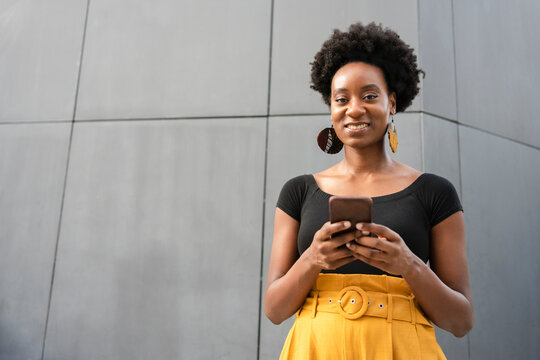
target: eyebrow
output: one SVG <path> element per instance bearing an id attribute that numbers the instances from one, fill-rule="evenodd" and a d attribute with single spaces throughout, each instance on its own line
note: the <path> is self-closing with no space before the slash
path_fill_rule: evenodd
<path id="1" fill-rule="evenodd" d="M 367 84 L 360 89 L 363 90 L 370 88 L 375 88 L 381 91 L 380 87 L 375 84 Z M 342 91 L 348 92 L 349 90 L 345 88 L 337 88 L 331 93 L 334 94 L 337 92 Z"/>

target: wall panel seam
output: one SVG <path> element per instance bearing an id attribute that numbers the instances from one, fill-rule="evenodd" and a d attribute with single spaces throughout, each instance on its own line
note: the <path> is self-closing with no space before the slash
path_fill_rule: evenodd
<path id="1" fill-rule="evenodd" d="M 74 105 L 71 122 L 69 139 L 67 149 L 66 165 L 65 170 L 63 185 L 59 216 L 57 228 L 57 233 L 51 275 L 49 294 L 46 317 L 42 343 L 41 360 L 43 360 L 45 356 L 45 351 L 47 336 L 49 319 L 55 278 L 57 257 L 59 244 L 65 199 L 65 195 L 66 191 L 72 144 L 77 104 L 78 94 L 84 49 L 88 19 L 90 0 L 87 0 L 85 17 L 79 62 L 79 66 L 75 94 Z"/>
<path id="2" fill-rule="evenodd" d="M 458 88 L 457 65 L 456 47 L 455 24 L 455 18 L 454 5 L 453 0 L 451 0 L 451 9 L 452 31 L 452 39 L 454 70 L 454 78 L 455 98 L 456 114 L 456 118 L 460 118 L 459 117 L 458 100 Z M 459 125 L 458 128 L 458 136 L 457 140 L 458 152 L 458 166 L 460 174 L 460 193 L 462 196 L 462 192 L 461 165 L 461 153 L 460 146 Z M 460 123 L 456 119 L 456 123 Z M 470 359 L 470 353 L 469 356 Z"/>
<path id="3" fill-rule="evenodd" d="M 421 20 L 420 7 L 421 9 L 420 2 L 422 0 L 418 0 L 416 1 L 417 11 L 417 22 L 416 20 L 417 28 L 417 40 L 418 46 L 417 55 L 418 61 L 420 65 L 420 69 L 422 66 L 422 58 L 420 54 L 422 48 L 421 39 Z M 420 100 L 420 109 L 424 108 L 423 104 L 424 104 L 423 98 L 424 92 L 424 86 L 423 77 L 421 77 L 420 80 L 421 81 L 420 92 L 421 92 L 419 102 Z"/>
<path id="4" fill-rule="evenodd" d="M 540 147 L 517 140 L 506 136 L 489 131 L 485 129 L 479 128 L 471 125 L 460 123 L 459 122 L 459 126 L 476 130 L 483 133 L 502 139 L 509 141 L 513 143 L 521 145 L 536 150 L 540 150 Z M 459 138 L 458 140 L 458 149 L 459 147 Z"/>
<path id="5" fill-rule="evenodd" d="M 0 121 L 0 126 L 3 125 L 28 125 L 55 124 L 67 124 L 72 122 L 74 120 L 68 119 L 70 120 L 59 120 L 39 121 Z"/>
<path id="6" fill-rule="evenodd" d="M 424 114 L 429 115 L 435 118 L 455 124 L 464 127 L 472 129 L 503 139 L 510 141 L 514 143 L 528 147 L 536 150 L 540 150 L 540 147 L 535 145 L 530 144 L 508 137 L 504 135 L 500 134 L 478 127 L 468 124 L 459 122 L 439 115 L 424 111 L 419 111 L 418 114 Z M 460 148 L 459 143 L 459 138 L 458 141 L 458 152 Z M 461 172 L 461 160 L 460 163 L 459 168 Z"/>
<path id="7" fill-rule="evenodd" d="M 270 5 L 270 22 L 269 45 L 268 77 L 267 98 L 267 104 L 265 124 L 265 141 L 264 158 L 263 181 L 262 217 L 261 228 L 261 250 L 260 254 L 259 285 L 258 317 L 257 326 L 257 360 L 261 359 L 260 358 L 261 332 L 262 317 L 263 315 L 263 286 L 264 264 L 264 249 L 265 235 L 264 237 L 266 222 L 265 223 L 266 211 L 266 201 L 267 181 L 268 159 L 269 126 L 270 115 L 271 93 L 272 65 L 272 53 L 274 13 L 274 0 L 271 0 Z"/>
<path id="8" fill-rule="evenodd" d="M 169 117 L 130 118 L 115 118 L 91 119 L 75 120 L 75 123 L 106 122 L 119 122 L 142 121 L 164 121 L 187 120 L 212 120 L 225 119 L 262 118 L 296 117 L 309 116 L 329 116 L 330 112 L 319 113 L 293 113 L 271 114 L 259 114 L 212 116 L 191 116 Z M 48 121 L 2 122 L 0 120 L 0 125 L 16 125 L 37 124 L 60 123 L 68 123 L 74 120 L 47 120 Z M 413 114 L 424 113 L 443 119 L 454 122 L 457 121 L 442 116 L 419 110 L 411 110 L 400 112 L 406 114 Z"/>

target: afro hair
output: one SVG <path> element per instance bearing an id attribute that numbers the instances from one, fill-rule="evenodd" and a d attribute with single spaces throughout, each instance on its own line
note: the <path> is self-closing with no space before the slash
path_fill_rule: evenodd
<path id="1" fill-rule="evenodd" d="M 417 58 L 411 47 L 401 40 L 398 34 L 389 28 L 385 28 L 372 22 L 365 26 L 360 23 L 352 24 L 347 32 L 342 32 L 336 29 L 330 38 L 323 45 L 320 51 L 316 54 L 312 63 L 311 77 L 312 83 L 311 88 L 319 92 L 326 104 L 330 106 L 331 84 L 334 74 L 343 66 L 352 62 L 364 62 L 378 67 L 383 71 L 389 92 L 396 92 L 396 112 L 405 111 L 419 91 L 419 73 L 425 74 L 417 67 Z"/>

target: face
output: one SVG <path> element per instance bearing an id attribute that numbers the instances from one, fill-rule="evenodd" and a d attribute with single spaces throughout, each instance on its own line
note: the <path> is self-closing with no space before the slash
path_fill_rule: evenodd
<path id="1" fill-rule="evenodd" d="M 334 128 L 338 136 L 346 146 L 361 148 L 382 142 L 386 131 L 389 115 L 395 113 L 395 93 L 389 94 L 383 72 L 379 67 L 361 62 L 354 62 L 343 66 L 334 75 L 331 86 L 331 116 Z"/>

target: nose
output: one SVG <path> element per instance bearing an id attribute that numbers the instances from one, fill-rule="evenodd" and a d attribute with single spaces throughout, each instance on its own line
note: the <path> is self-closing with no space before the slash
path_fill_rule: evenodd
<path id="1" fill-rule="evenodd" d="M 346 115 L 352 118 L 357 118 L 365 114 L 365 109 L 363 105 L 360 100 L 356 99 L 351 99 L 349 102 L 346 112 Z"/>

